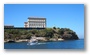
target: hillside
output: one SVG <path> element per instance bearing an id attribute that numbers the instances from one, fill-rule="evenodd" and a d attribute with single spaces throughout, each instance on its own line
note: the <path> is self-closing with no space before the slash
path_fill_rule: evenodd
<path id="1" fill-rule="evenodd" d="M 15 40 L 25 39 L 29 39 L 32 37 L 30 36 L 42 37 L 46 38 L 47 41 L 50 41 L 52 39 L 59 40 L 57 39 L 70 40 L 75 40 L 79 39 L 76 33 L 72 30 L 68 28 L 58 28 L 55 27 L 51 28 L 47 28 L 39 30 L 35 29 L 30 30 L 20 29 L 4 29 L 4 40 L 10 39 Z"/>

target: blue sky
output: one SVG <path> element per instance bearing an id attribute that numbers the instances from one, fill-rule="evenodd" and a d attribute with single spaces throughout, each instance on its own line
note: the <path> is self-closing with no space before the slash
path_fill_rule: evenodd
<path id="1" fill-rule="evenodd" d="M 16 27 L 24 27 L 24 22 L 28 20 L 26 19 L 31 16 L 40 17 L 45 17 L 47 20 L 47 27 L 52 27 L 54 26 L 62 28 L 69 28 L 73 30 L 78 34 L 79 38 L 84 38 L 84 4 L 4 4 L 4 25 L 14 25 Z"/>

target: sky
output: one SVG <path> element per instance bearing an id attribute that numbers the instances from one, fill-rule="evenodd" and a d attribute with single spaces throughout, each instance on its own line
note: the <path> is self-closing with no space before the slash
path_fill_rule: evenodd
<path id="1" fill-rule="evenodd" d="M 79 37 L 80 38 L 84 38 L 84 4 L 4 4 L 4 25 L 14 25 L 16 27 L 24 27 L 24 22 L 26 22 L 29 16 L 30 17 L 44 17 L 46 18 L 47 26 L 48 27 L 52 27 L 56 26 L 54 27 L 65 28 L 69 28 L 74 31 L 76 32 L 76 33 Z"/>

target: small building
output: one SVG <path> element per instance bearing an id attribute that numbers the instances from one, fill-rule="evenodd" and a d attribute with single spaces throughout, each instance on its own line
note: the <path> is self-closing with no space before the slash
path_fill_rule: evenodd
<path id="1" fill-rule="evenodd" d="M 14 28 L 14 25 L 4 25 L 4 28 Z"/>

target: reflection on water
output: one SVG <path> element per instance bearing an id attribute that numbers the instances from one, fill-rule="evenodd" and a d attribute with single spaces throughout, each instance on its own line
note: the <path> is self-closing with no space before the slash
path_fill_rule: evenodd
<path id="1" fill-rule="evenodd" d="M 4 48 L 7 49 L 84 49 L 84 39 L 80 39 L 82 40 L 73 40 L 65 41 L 51 42 L 40 42 L 37 44 L 30 45 L 28 44 L 27 46 L 27 42 L 15 43 L 4 43 Z"/>
<path id="2" fill-rule="evenodd" d="M 27 43 L 27 45 L 35 45 L 46 44 L 45 42 L 43 43 Z"/>

